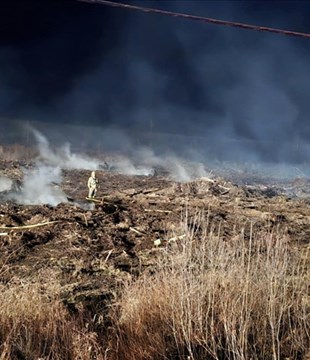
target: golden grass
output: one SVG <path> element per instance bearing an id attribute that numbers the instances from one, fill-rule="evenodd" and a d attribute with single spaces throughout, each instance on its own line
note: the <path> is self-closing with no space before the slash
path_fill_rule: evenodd
<path id="1" fill-rule="evenodd" d="M 114 359 L 134 360 L 158 359 L 305 359 L 309 348 L 309 283 L 305 280 L 309 270 L 306 263 L 289 251 L 289 238 L 279 231 L 256 235 L 251 233 L 248 240 L 241 234 L 228 242 L 223 241 L 209 225 L 208 220 L 198 217 L 195 225 L 205 224 L 204 231 L 195 234 L 196 226 L 183 228 L 187 235 L 171 248 L 164 250 L 156 272 L 146 274 L 134 283 L 128 283 L 115 310 L 115 322 L 117 330 L 117 339 Z"/>
<path id="2" fill-rule="evenodd" d="M 54 297 L 59 290 L 52 287 L 47 291 L 38 285 L 30 284 L 25 285 L 15 285 L 1 288 L 0 303 L 0 360 L 20 359 L 35 360 L 41 359 L 48 360 L 63 360 L 67 359 L 77 360 L 103 359 L 97 340 L 97 334 L 87 329 L 87 318 L 82 319 L 78 316 L 71 316 L 67 310 L 61 302 Z"/>
<path id="3" fill-rule="evenodd" d="M 138 279 L 129 281 L 122 286 L 116 302 L 110 306 L 109 313 L 90 315 L 82 310 L 75 314 L 70 313 L 60 300 L 58 283 L 52 282 L 48 285 L 32 284 L 0 285 L 0 360 L 23 359 L 32 360 L 129 360 L 184 359 L 283 360 L 308 359 L 310 344 L 309 312 L 310 308 L 309 285 L 309 254 L 293 250 L 288 235 L 276 228 L 264 233 L 253 233 L 252 228 L 240 232 L 226 242 L 220 237 L 220 231 L 209 223 L 208 219 L 199 214 L 193 219 L 185 217 L 178 234 L 168 235 L 175 240 L 161 250 L 156 268 L 145 272 Z M 109 319 L 109 329 L 104 322 L 95 322 L 103 317 Z M 0 273 L 6 270 L 4 265 Z"/>

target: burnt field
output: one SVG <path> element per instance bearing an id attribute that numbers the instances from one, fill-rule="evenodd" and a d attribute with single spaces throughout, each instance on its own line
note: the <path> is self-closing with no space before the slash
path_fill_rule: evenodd
<path id="1" fill-rule="evenodd" d="M 14 196 L 23 192 L 24 171 L 35 167 L 32 162 L 1 160 L 0 165 L 0 178 L 8 184 L 0 189 L 0 284 L 4 298 L 11 302 L 12 309 L 1 309 L 3 321 L 0 337 L 0 351 L 4 359 L 104 359 L 177 359 L 234 358 L 234 351 L 243 351 L 245 356 L 252 354 L 253 358 L 306 359 L 309 340 L 309 292 L 310 181 L 306 178 L 282 181 L 269 179 L 240 172 L 228 171 L 181 182 L 174 180 L 169 171 L 158 168 L 150 175 L 124 175 L 117 171 L 103 168 L 95 171 L 100 183 L 95 202 L 86 200 L 89 170 L 62 169 L 60 182 L 51 181 L 48 185 L 50 190 L 66 195 L 58 204 L 21 202 Z M 280 315 L 275 312 L 279 305 L 276 301 L 268 306 L 276 324 L 268 322 L 261 326 L 267 334 L 253 334 L 256 319 L 248 320 L 246 339 L 231 341 L 220 313 L 213 319 L 213 339 L 201 338 L 201 330 L 193 318 L 185 327 L 191 326 L 190 334 L 176 335 L 176 330 L 165 324 L 163 332 L 161 312 L 155 316 L 143 302 L 139 308 L 139 316 L 133 314 L 136 324 L 121 303 L 134 297 L 129 288 L 136 286 L 135 294 L 146 288 L 142 280 L 149 276 L 146 283 L 158 281 L 155 274 L 173 268 L 176 273 L 167 273 L 168 279 L 191 264 L 198 264 L 203 273 L 212 267 L 212 259 L 218 259 L 226 253 L 241 270 L 253 266 L 244 259 L 254 256 L 258 272 L 258 263 L 266 264 L 272 252 L 271 269 L 277 269 L 277 260 L 285 260 L 282 276 L 290 276 L 283 282 L 280 278 L 274 299 L 279 299 L 284 294 L 290 298 L 288 306 Z M 215 252 L 208 255 L 210 264 L 202 264 L 197 260 L 202 252 L 201 244 L 209 244 Z M 72 337 L 61 344 L 59 337 L 66 326 L 72 327 Z M 159 283 L 166 299 L 171 299 L 172 284 Z M 54 326 L 50 334 L 46 327 L 54 320 L 66 319 L 68 323 Z M 230 261 L 223 267 L 218 264 L 214 271 L 220 267 L 224 278 L 230 276 Z M 165 307 L 155 293 L 150 301 L 156 307 Z M 41 304 L 45 308 L 35 317 L 27 306 L 40 308 Z M 298 291 L 294 294 L 294 287 L 289 281 L 298 277 Z M 34 177 L 32 190 L 35 197 L 42 190 L 36 186 Z M 228 292 L 223 288 L 218 294 L 231 300 Z M 252 289 L 251 295 L 264 297 L 263 292 Z M 184 255 L 189 263 L 172 262 Z M 229 325 L 241 329 L 237 317 Z M 240 313 L 251 317 L 253 312 L 243 308 Z M 44 345 L 37 343 L 44 335 L 49 339 Z M 213 286 L 212 291 L 223 286 L 222 282 Z M 182 316 L 195 310 L 190 306 Z M 244 288 L 232 292 L 243 294 Z M 167 256 L 173 264 L 167 267 Z M 283 290 L 284 282 L 288 287 L 292 290 Z M 148 311 L 143 320 L 137 318 Z M 8 328 L 12 328 L 14 337 L 9 334 Z M 79 334 L 81 344 L 75 345 Z M 291 339 L 293 329 L 297 339 Z M 269 338 L 256 340 L 255 336 Z M 194 255 L 197 244 L 200 250 Z M 190 255 L 184 253 L 192 248 Z M 200 273 L 194 272 L 196 280 Z M 53 307 L 57 301 L 57 312 Z M 200 312 L 208 313 L 207 308 Z M 156 331 L 157 325 L 161 335 Z"/>

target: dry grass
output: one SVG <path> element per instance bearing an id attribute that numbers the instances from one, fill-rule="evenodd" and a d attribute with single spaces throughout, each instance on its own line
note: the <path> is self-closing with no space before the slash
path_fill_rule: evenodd
<path id="1" fill-rule="evenodd" d="M 96 314 L 96 318 L 109 315 L 113 327 L 96 326 L 95 320 L 82 311 L 72 315 L 59 299 L 59 289 L 56 282 L 42 288 L 39 281 L 34 284 L 0 285 L 0 360 L 22 359 L 33 360 L 99 360 L 196 359 L 273 360 L 292 359 L 307 359 L 310 333 L 309 324 L 310 299 L 309 294 L 309 254 L 293 252 L 289 237 L 278 229 L 274 229 L 267 233 L 253 233 L 251 228 L 243 232 L 236 231 L 236 235 L 228 241 L 222 241 L 219 229 L 214 228 L 207 218 L 199 214 L 193 219 L 184 218 L 179 232 L 187 236 L 178 237 L 159 253 L 157 268 L 147 272 L 124 285 L 117 303 L 110 308 L 111 314 Z M 5 272 L 6 266 L 2 265 L 0 272 Z"/>
<path id="2" fill-rule="evenodd" d="M 5 145 L 0 145 L 0 159 L 2 160 L 9 161 L 26 160 L 30 160 L 37 156 L 37 152 L 35 149 L 21 145 L 17 144 L 13 144 L 15 145 L 9 145 L 3 146 Z"/>
<path id="3" fill-rule="evenodd" d="M 66 360 L 77 360 L 103 359 L 102 350 L 99 346 L 96 333 L 87 328 L 87 319 L 80 316 L 71 316 L 61 302 L 56 299 L 57 289 L 53 288 L 46 290 L 37 285 L 30 284 L 26 285 L 13 285 L 1 288 L 0 303 L 0 360 L 22 359 L 33 360 Z"/>
<path id="4" fill-rule="evenodd" d="M 155 273 L 146 274 L 134 283 L 128 283 L 114 314 L 117 334 L 113 359 L 135 360 L 160 359 L 305 359 L 309 348 L 309 272 L 306 264 L 298 255 L 290 252 L 289 238 L 278 230 L 263 234 L 251 234 L 247 240 L 242 233 L 226 243 L 217 234 L 207 220 L 198 216 L 191 228 L 184 226 L 185 237 L 172 247 L 164 250 Z M 201 225 L 205 224 L 202 230 L 196 231 Z"/>

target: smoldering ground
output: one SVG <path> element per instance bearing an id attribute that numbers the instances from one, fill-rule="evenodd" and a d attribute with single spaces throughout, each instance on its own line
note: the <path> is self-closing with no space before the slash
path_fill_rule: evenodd
<path id="1" fill-rule="evenodd" d="M 4 83 L 1 112 L 13 116 L 55 124 L 51 142 L 70 139 L 73 146 L 95 146 L 104 151 L 118 151 L 133 155 L 140 146 L 157 156 L 175 156 L 209 164 L 219 162 L 267 164 L 303 165 L 310 160 L 307 142 L 310 135 L 310 129 L 307 121 L 310 108 L 307 98 L 310 88 L 308 80 L 310 53 L 308 40 L 191 22 L 184 20 L 78 3 L 74 12 L 63 13 L 71 20 L 68 26 L 64 20 L 59 31 L 54 23 L 42 37 L 35 36 L 30 44 L 2 46 L 0 51 Z M 304 19 L 310 10 L 307 4 L 299 2 L 291 5 L 251 2 L 189 2 L 146 1 L 138 4 L 236 21 L 250 22 L 267 26 L 291 28 L 292 30 L 307 31 Z M 63 122 L 81 126 L 88 125 L 94 126 L 80 136 L 63 130 Z M 88 50 L 75 57 L 69 56 L 77 47 L 79 40 L 81 48 Z M 102 20 L 109 18 L 108 24 Z"/>
<path id="2" fill-rule="evenodd" d="M 69 199 L 62 189 L 61 186 L 63 180 L 62 175 L 62 169 L 72 170 L 80 169 L 97 170 L 103 167 L 103 162 L 98 159 L 75 153 L 70 150 L 70 144 L 68 143 L 57 148 L 53 147 L 46 136 L 37 130 L 28 126 L 28 130 L 33 138 L 37 147 L 38 153 L 31 168 L 23 169 L 24 176 L 18 189 L 14 188 L 12 179 L 5 177 L 0 177 L 0 193 L 4 194 L 4 200 L 12 200 L 19 204 L 33 205 L 34 204 L 49 204 L 54 206 L 63 202 L 74 201 L 74 199 Z M 159 165 L 163 160 L 157 159 L 152 155 L 152 163 L 147 166 L 143 163 L 144 157 L 142 153 L 140 155 L 141 161 L 140 166 L 135 165 L 133 161 L 128 157 L 124 157 L 116 160 L 111 164 L 116 172 L 128 175 L 154 175 L 153 166 Z M 185 177 L 186 171 L 182 169 L 181 165 L 177 167 L 176 159 L 173 166 L 178 171 L 173 171 L 174 176 L 177 177 L 181 174 Z M 93 207 L 93 204 L 87 204 L 76 202 L 76 205 L 89 209 Z M 151 159 L 150 154 L 147 159 Z"/>

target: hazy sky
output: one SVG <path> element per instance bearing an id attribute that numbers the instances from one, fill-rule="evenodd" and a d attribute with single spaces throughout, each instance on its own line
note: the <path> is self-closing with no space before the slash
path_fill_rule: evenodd
<path id="1" fill-rule="evenodd" d="M 285 144 L 294 142 L 304 144 L 310 140 L 310 100 L 310 40 L 200 23 L 192 21 L 73 1 L 29 1 L 3 0 L 0 5 L 0 125 L 3 130 L 9 119 L 29 120 L 104 126 L 137 131 L 148 131 L 194 135 L 215 139 L 241 139 L 249 142 L 249 149 L 258 154 L 272 153 L 271 157 L 280 160 L 285 158 L 290 151 Z M 310 33 L 310 1 L 219 1 L 133 1 L 129 3 L 233 21 L 244 22 Z M 274 147 L 274 141 L 284 144 Z"/>

